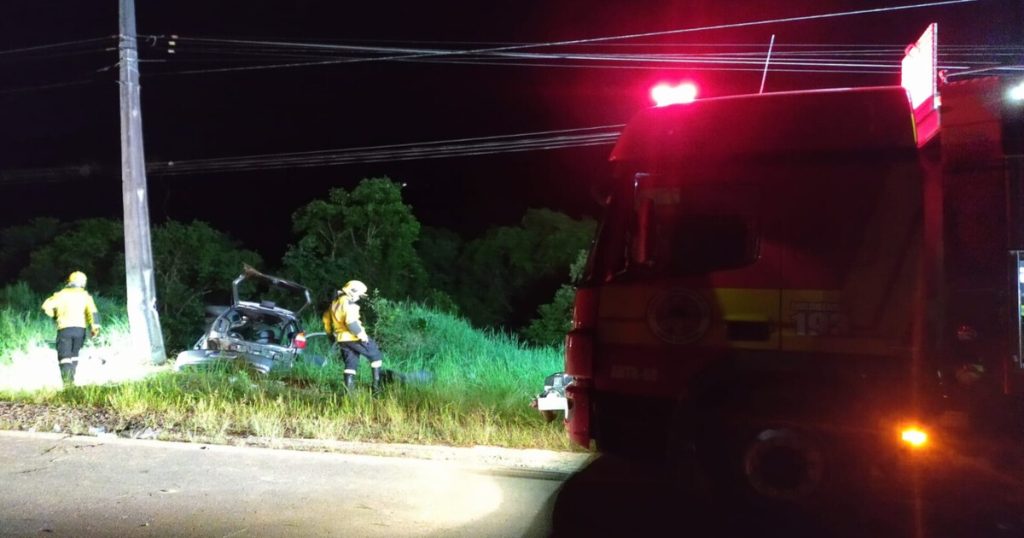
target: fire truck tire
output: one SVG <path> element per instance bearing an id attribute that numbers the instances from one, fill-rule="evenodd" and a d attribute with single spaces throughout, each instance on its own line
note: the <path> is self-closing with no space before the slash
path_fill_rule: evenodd
<path id="1" fill-rule="evenodd" d="M 769 428 L 757 432 L 745 445 L 742 452 L 742 469 L 745 485 L 753 495 L 772 503 L 801 504 L 821 493 L 827 472 L 827 452 L 823 445 L 813 434 L 792 428 Z"/>
<path id="2" fill-rule="evenodd" d="M 849 493 L 844 487 L 847 475 L 856 471 L 857 464 L 844 456 L 844 442 L 813 425 L 833 423 L 824 416 L 811 417 L 792 414 L 790 406 L 772 410 L 761 402 L 758 407 L 724 405 L 713 409 L 694 409 L 689 428 L 693 444 L 697 483 L 703 485 L 710 495 L 730 503 L 737 503 L 752 508 L 777 509 L 826 507 L 837 495 L 841 497 Z"/>

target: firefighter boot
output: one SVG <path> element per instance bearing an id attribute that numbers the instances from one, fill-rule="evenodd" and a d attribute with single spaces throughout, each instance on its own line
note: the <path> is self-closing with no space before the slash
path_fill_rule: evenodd
<path id="1" fill-rule="evenodd" d="M 346 389 L 350 392 L 355 390 L 355 375 L 347 373 L 344 376 L 344 381 Z"/>
<path id="2" fill-rule="evenodd" d="M 59 366 L 62 380 L 65 385 L 74 385 L 74 379 L 77 367 L 77 358 L 66 358 L 64 359 L 60 359 Z"/>
<path id="3" fill-rule="evenodd" d="M 381 373 L 379 367 L 375 367 L 371 369 L 372 373 L 372 394 L 375 396 L 379 396 L 382 391 Z"/>

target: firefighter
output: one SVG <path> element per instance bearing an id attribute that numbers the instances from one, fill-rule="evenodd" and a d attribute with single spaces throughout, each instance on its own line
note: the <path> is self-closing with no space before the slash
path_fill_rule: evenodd
<path id="1" fill-rule="evenodd" d="M 56 322 L 57 330 L 56 346 L 59 366 L 64 383 L 73 384 L 78 361 L 78 356 L 85 339 L 87 326 L 92 337 L 97 337 L 100 329 L 99 315 L 92 296 L 85 290 L 87 279 L 86 275 L 80 271 L 74 271 L 68 276 L 65 287 L 47 298 L 42 305 L 43 311 Z"/>
<path id="2" fill-rule="evenodd" d="M 381 388 L 382 353 L 376 343 L 368 335 L 360 319 L 360 307 L 356 303 L 369 292 L 367 286 L 362 281 L 352 280 L 345 284 L 322 318 L 326 333 L 333 336 L 345 362 L 344 377 L 346 387 L 350 390 L 355 389 L 355 381 L 360 355 L 365 356 L 370 363 L 372 374 L 372 392 L 379 395 Z"/>

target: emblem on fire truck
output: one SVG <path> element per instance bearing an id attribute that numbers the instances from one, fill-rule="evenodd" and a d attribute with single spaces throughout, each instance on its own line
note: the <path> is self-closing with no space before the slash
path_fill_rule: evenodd
<path id="1" fill-rule="evenodd" d="M 654 296 L 648 307 L 647 314 L 648 325 L 653 333 L 662 340 L 671 344 L 686 344 L 694 342 L 703 337 L 707 331 L 710 324 L 710 316 L 711 310 L 707 300 L 692 291 L 675 289 L 663 292 Z"/>

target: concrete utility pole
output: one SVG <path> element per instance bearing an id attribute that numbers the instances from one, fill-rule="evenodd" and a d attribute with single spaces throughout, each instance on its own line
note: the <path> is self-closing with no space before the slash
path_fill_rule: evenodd
<path id="1" fill-rule="evenodd" d="M 156 306 L 156 296 L 149 223 L 147 187 L 143 146 L 134 0 L 119 0 L 119 44 L 122 175 L 124 217 L 126 284 L 127 307 L 133 351 L 147 355 L 154 364 L 162 364 L 167 359 Z"/>

